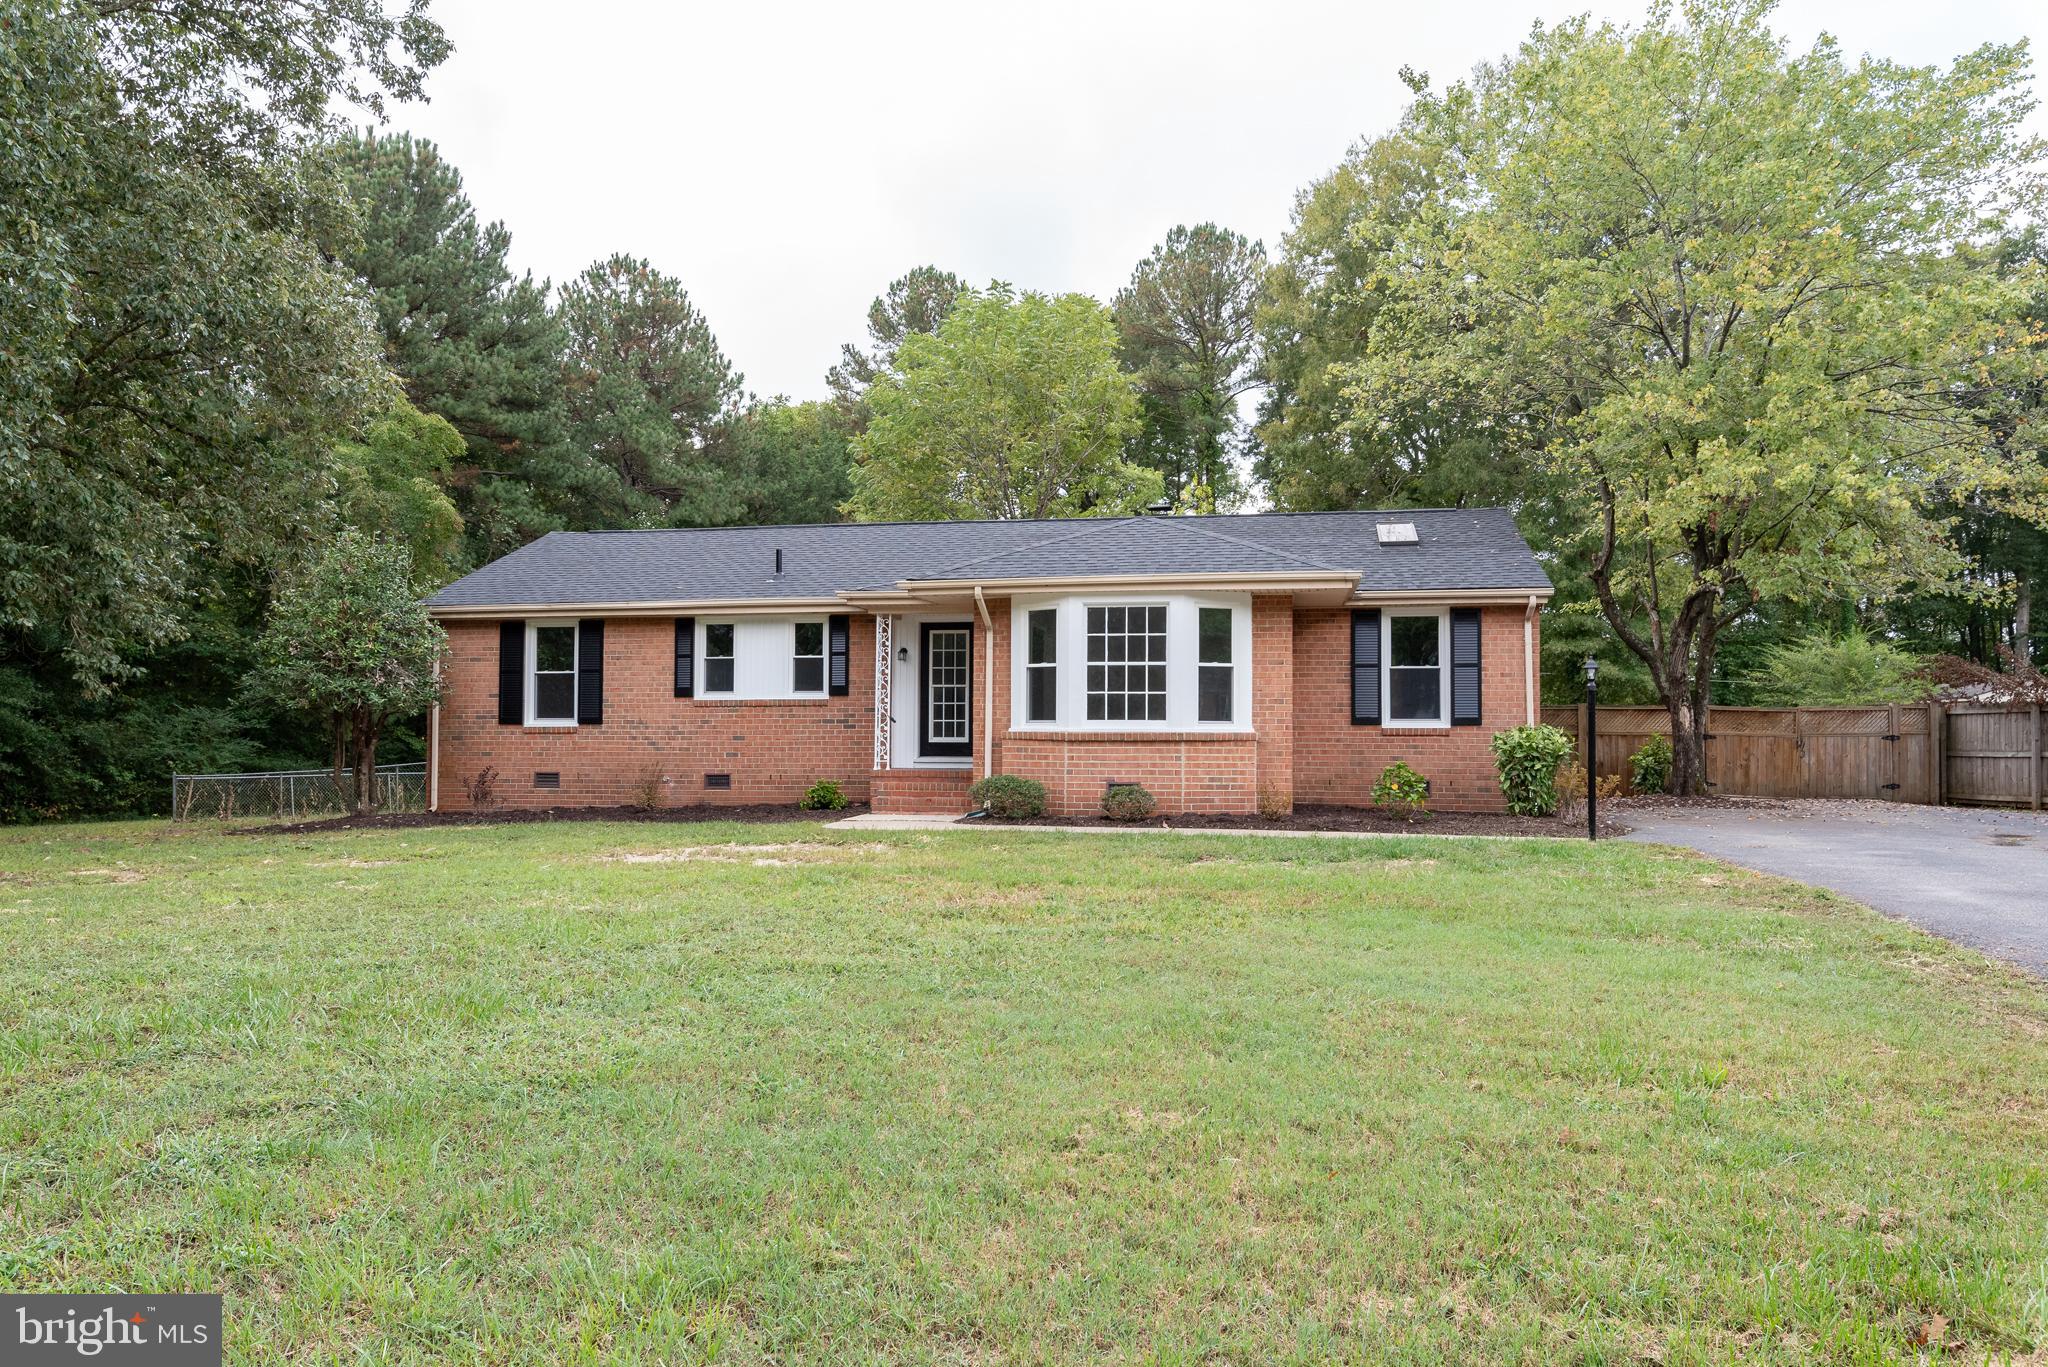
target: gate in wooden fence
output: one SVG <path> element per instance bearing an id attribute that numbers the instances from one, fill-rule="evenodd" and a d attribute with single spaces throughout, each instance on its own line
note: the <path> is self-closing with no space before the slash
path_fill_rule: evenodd
<path id="1" fill-rule="evenodd" d="M 1711 707 L 1707 717 L 1707 779 L 1711 792 L 1771 797 L 1850 797 L 1926 804 L 1971 803 L 2042 806 L 2048 766 L 2042 707 L 2026 705 L 1946 705 L 1937 703 L 1866 707 L 1763 708 Z M 1668 712 L 1660 706 L 1601 706 L 1595 772 L 1626 775 L 1628 757 L 1653 735 L 1670 735 Z M 1541 719 L 1583 738 L 1584 707 L 1546 707 Z"/>

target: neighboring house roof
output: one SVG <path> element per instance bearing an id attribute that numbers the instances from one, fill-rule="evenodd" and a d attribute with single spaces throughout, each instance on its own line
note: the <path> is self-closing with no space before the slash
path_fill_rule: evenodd
<path id="1" fill-rule="evenodd" d="M 1547 594 L 1552 586 L 1504 508 L 1481 508 L 1172 517 L 802 525 L 549 534 L 445 587 L 428 600 L 430 608 L 469 608 L 830 599 L 844 593 L 932 581 L 1006 582 L 1153 575 L 1200 577 L 1357 574 L 1358 593 L 1496 590 Z M 1381 545 L 1377 529 L 1382 522 L 1413 522 L 1419 535 L 1414 545 Z M 782 574 L 774 573 L 777 550 L 782 553 Z"/>

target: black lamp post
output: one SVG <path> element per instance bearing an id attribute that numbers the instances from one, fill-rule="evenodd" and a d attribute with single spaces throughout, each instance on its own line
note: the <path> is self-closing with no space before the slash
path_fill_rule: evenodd
<path id="1" fill-rule="evenodd" d="M 1597 659 L 1590 652 L 1585 659 L 1587 736 L 1586 741 L 1586 799 L 1588 834 L 1589 841 L 1597 841 L 1597 790 L 1596 777 L 1597 753 Z"/>

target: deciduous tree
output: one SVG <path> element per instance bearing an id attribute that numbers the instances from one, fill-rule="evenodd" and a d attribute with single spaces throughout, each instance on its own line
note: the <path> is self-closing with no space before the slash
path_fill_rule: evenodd
<path id="1" fill-rule="evenodd" d="M 1124 460 L 1122 449 L 1138 424 L 1134 383 L 1117 362 L 1115 325 L 1107 310 L 1087 296 L 1019 294 L 1000 284 L 984 292 L 963 292 L 935 334 L 913 334 L 903 341 L 893 369 L 880 376 L 868 393 L 873 419 L 856 441 L 850 514 L 862 520 L 1044 517 L 1129 514 L 1160 498 L 1160 474 Z"/>
<path id="2" fill-rule="evenodd" d="M 2032 444 L 2000 440 L 1984 415 L 2038 360 L 2012 326 L 2029 283 L 1993 268 L 1979 245 L 2034 208 L 2024 48 L 1988 45 L 1941 69 L 1847 60 L 1827 38 L 1797 54 L 1770 33 L 1763 0 L 1694 0 L 1629 28 L 1578 21 L 1536 31 L 1514 56 L 1439 95 L 1421 93 L 1401 129 L 1441 165 L 1442 190 L 1386 231 L 1393 246 L 1370 285 L 1380 296 L 1367 355 L 1344 368 L 1361 431 L 1398 420 L 1421 395 L 1481 411 L 1514 449 L 1539 450 L 1581 502 L 1580 547 L 1606 622 L 1648 669 L 1672 716 L 1675 791 L 1698 792 L 1705 773 L 1700 719 L 1719 635 L 1760 601 L 1843 601 L 1948 581 L 1965 567 L 1939 511 L 1959 496 L 2036 518 L 2048 516 L 2048 491 Z"/>
<path id="3" fill-rule="evenodd" d="M 337 738 L 337 756 L 345 745 L 354 768 L 350 805 L 355 812 L 375 810 L 374 768 L 379 740 L 390 723 L 422 713 L 439 698 L 437 666 L 445 647 L 445 634 L 424 610 L 413 578 L 411 555 L 404 546 L 354 530 L 345 531 L 282 588 L 259 644 L 259 665 L 251 687 L 274 703 L 321 717 Z"/>

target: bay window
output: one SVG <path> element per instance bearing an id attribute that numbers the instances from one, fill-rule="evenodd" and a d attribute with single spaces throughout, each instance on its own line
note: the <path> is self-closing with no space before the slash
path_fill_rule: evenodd
<path id="1" fill-rule="evenodd" d="M 1012 727 L 1025 730 L 1249 730 L 1250 706 L 1250 649 L 1250 595 L 1218 593 L 1163 595 L 1138 601 L 1082 596 L 1013 599 L 1011 641 Z"/>

